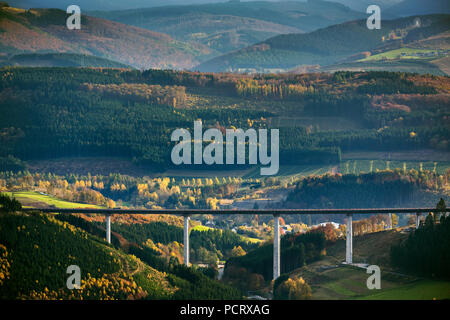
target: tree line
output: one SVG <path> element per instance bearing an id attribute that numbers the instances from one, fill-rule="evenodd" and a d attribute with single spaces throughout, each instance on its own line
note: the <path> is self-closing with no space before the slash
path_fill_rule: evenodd
<path id="1" fill-rule="evenodd" d="M 445 210 L 447 206 L 442 198 L 436 207 L 443 211 L 427 215 L 424 222 L 420 224 L 419 228 L 410 234 L 406 241 L 392 246 L 390 253 L 391 261 L 394 266 L 406 271 L 422 276 L 434 278 L 450 279 L 450 249 L 449 245 L 450 241 L 450 216 L 446 216 Z"/>
<path id="2" fill-rule="evenodd" d="M 286 205 L 294 205 L 303 208 L 368 208 L 391 207 L 401 207 L 405 205 L 417 202 L 418 204 L 423 205 L 424 194 L 428 195 L 428 201 L 435 201 L 430 199 L 436 198 L 435 191 L 442 192 L 448 185 L 450 170 L 444 176 L 427 170 L 419 171 L 412 169 L 405 172 L 399 169 L 368 173 L 364 173 L 359 175 L 349 174 L 326 175 L 318 177 L 308 177 L 303 179 L 298 182 L 295 190 L 288 195 Z"/>

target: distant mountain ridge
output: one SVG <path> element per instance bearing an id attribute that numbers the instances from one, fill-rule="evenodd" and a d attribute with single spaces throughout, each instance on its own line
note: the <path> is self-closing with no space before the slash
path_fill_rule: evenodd
<path id="1" fill-rule="evenodd" d="M 324 66 L 346 61 L 351 56 L 364 52 L 390 50 L 396 49 L 407 43 L 430 37 L 450 30 L 450 15 L 429 15 L 419 17 L 422 23 L 418 26 L 415 25 L 416 17 L 411 17 L 384 21 L 381 30 L 369 30 L 366 25 L 366 20 L 358 20 L 328 27 L 306 34 L 294 34 L 280 35 L 232 53 L 207 61 L 194 68 L 195 70 L 212 72 L 229 71 L 269 72 L 290 69 L 300 66 L 317 65 Z"/>
<path id="2" fill-rule="evenodd" d="M 87 13 L 90 15 L 159 32 L 166 33 L 178 40 L 189 43 L 195 46 L 199 44 L 209 47 L 213 52 L 213 57 L 243 48 L 280 34 L 308 32 L 331 25 L 366 17 L 362 12 L 356 12 L 341 4 L 318 0 L 309 0 L 304 2 L 296 1 L 284 1 L 276 2 L 262 1 L 240 2 L 233 1 L 210 4 L 169 6 L 141 9 L 113 11 L 95 11 Z"/>
<path id="3" fill-rule="evenodd" d="M 3 56 L 27 53 L 69 53 L 91 55 L 115 61 L 138 68 L 165 68 L 182 69 L 192 67 L 201 61 L 196 57 L 208 54 L 209 49 L 201 46 L 193 47 L 164 34 L 93 17 L 82 15 L 81 22 L 82 26 L 81 30 L 69 30 L 66 26 L 67 12 L 57 9 L 38 9 L 26 10 L 7 7 L 2 7 L 0 11 L 0 29 L 2 33 L 0 40 L 0 48 Z"/>

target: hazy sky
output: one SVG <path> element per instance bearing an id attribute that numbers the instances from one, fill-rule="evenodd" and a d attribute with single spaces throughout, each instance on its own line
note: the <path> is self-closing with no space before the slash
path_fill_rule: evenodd
<path id="1" fill-rule="evenodd" d="M 79 5 L 82 10 L 114 10 L 123 9 L 142 8 L 146 7 L 181 4 L 182 5 L 196 3 L 204 3 L 227 2 L 226 0 L 125 0 L 50 0 L 5 0 L 12 6 L 26 8 L 34 7 L 35 8 L 56 8 L 65 9 L 68 5 L 75 4 Z M 380 4 L 387 6 L 400 2 L 402 0 L 327 0 L 345 4 L 353 9 L 362 10 L 369 4 Z M 307 0 L 290 0 L 293 1 L 300 1 L 304 2 Z"/>
<path id="2" fill-rule="evenodd" d="M 12 6 L 26 8 L 34 7 L 37 8 L 61 8 L 59 9 L 67 8 L 68 5 L 75 4 L 86 10 L 111 10 L 124 9 L 141 8 L 157 6 L 180 4 L 203 3 L 227 2 L 223 0 L 125 0 L 127 1 L 121 0 L 9 0 L 5 0 Z"/>

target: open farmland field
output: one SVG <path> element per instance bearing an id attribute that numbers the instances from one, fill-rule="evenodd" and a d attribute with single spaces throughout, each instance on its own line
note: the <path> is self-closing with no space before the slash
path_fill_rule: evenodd
<path id="1" fill-rule="evenodd" d="M 369 295 L 372 291 L 367 288 L 366 282 L 369 275 L 365 272 L 365 269 L 355 267 L 342 266 L 321 272 L 310 271 L 318 277 L 322 277 L 326 281 L 312 285 L 314 299 L 354 299 L 363 296 Z M 382 281 L 381 286 L 381 290 L 389 290 L 395 288 L 402 287 L 406 283 L 410 283 L 403 279 L 387 279 L 386 274 L 382 273 L 381 277 Z"/>
<path id="2" fill-rule="evenodd" d="M 360 297 L 357 299 L 368 300 L 423 300 L 450 299 L 450 281 L 444 281 L 421 280 L 400 287 L 384 290 L 381 292 L 375 292 L 366 296 Z"/>
<path id="3" fill-rule="evenodd" d="M 241 177 L 243 178 L 254 169 L 248 168 L 250 169 L 237 170 L 239 169 L 233 170 L 185 170 L 179 169 L 181 170 L 171 169 L 167 170 L 162 173 L 156 176 L 168 177 L 172 177 L 176 180 L 188 179 L 197 178 L 213 178 L 217 177 L 219 178 L 226 177 L 224 178 L 233 177 Z"/>
<path id="4" fill-rule="evenodd" d="M 393 50 L 370 56 L 364 59 L 358 61 L 374 61 L 386 59 L 430 59 L 430 57 L 436 58 L 440 56 L 439 52 L 442 50 L 423 49 L 407 48 L 401 48 Z M 441 53 L 444 55 L 444 52 Z"/>
<path id="5" fill-rule="evenodd" d="M 58 174 L 76 173 L 81 174 L 107 174 L 111 172 L 116 172 L 133 176 L 153 176 L 174 177 L 177 181 L 186 178 L 203 178 L 226 177 L 261 178 L 259 167 L 240 170 L 180 170 L 170 169 L 160 173 L 151 172 L 135 165 L 130 161 L 118 158 L 63 158 L 47 160 L 35 160 L 26 162 L 31 172 L 51 172 Z M 450 166 L 449 154 L 424 150 L 424 151 L 396 153 L 376 152 L 353 152 L 343 154 L 343 160 L 338 167 L 340 173 L 354 173 L 369 172 L 373 160 L 373 171 L 384 170 L 388 167 L 392 169 L 398 168 L 402 169 L 405 162 L 407 170 L 412 169 L 420 170 L 421 163 L 424 170 L 433 170 L 436 162 L 436 169 L 439 174 L 443 174 Z M 330 165 L 281 165 L 277 176 L 281 178 L 301 177 L 312 175 L 320 175 L 331 171 L 336 166 Z M 434 162 L 428 159 L 436 159 Z M 384 160 L 389 158 L 393 160 Z"/>
<path id="6" fill-rule="evenodd" d="M 25 192 L 10 192 L 5 194 L 15 197 L 24 207 L 37 208 L 53 207 L 57 208 L 68 209 L 91 208 L 104 208 L 97 205 L 78 203 L 61 200 L 54 197 L 50 195 L 38 193 L 38 192 L 27 191 Z"/>
<path id="7" fill-rule="evenodd" d="M 403 169 L 409 170 L 414 169 L 418 171 L 424 170 L 435 171 L 439 174 L 444 174 L 450 167 L 450 161 L 405 161 L 395 160 L 391 161 L 387 160 L 370 160 L 350 159 L 348 160 L 344 160 L 339 166 L 339 172 L 343 174 L 357 174 L 364 173 L 373 172 L 390 169 L 391 170 L 398 169 L 405 170 Z"/>
<path id="8" fill-rule="evenodd" d="M 354 121 L 347 119 L 343 117 L 309 117 L 305 116 L 303 117 L 278 117 L 269 119 L 271 127 L 275 128 L 290 127 L 309 127 L 313 128 L 318 131 L 340 131 L 360 129 L 362 128 L 362 125 Z"/>
<path id="9" fill-rule="evenodd" d="M 366 151 L 360 152 L 356 151 L 350 152 L 346 152 L 342 154 L 342 160 L 354 160 L 358 159 L 365 160 L 388 160 L 411 161 L 436 161 L 441 162 L 450 161 L 450 153 L 433 150 L 425 149 L 421 150 L 417 150 L 409 151 L 410 150 L 390 152 L 392 151 L 385 152 L 377 151 Z"/>
<path id="10" fill-rule="evenodd" d="M 282 179 L 291 178 L 296 178 L 314 175 L 321 175 L 332 171 L 334 166 L 330 165 L 281 165 L 278 172 L 277 177 Z M 247 179 L 254 178 L 261 178 L 260 172 L 260 168 L 255 168 L 247 174 L 242 177 Z"/>
<path id="11" fill-rule="evenodd" d="M 145 175 L 149 175 L 153 173 L 134 164 L 128 159 L 116 157 L 62 157 L 57 158 L 34 160 L 26 161 L 27 169 L 31 172 L 36 172 L 45 173 L 49 172 L 60 175 L 71 174 L 78 174 L 85 175 L 89 173 L 95 175 L 99 174 L 104 175 L 108 175 L 111 173 L 120 173 L 134 176 Z"/>
<path id="12" fill-rule="evenodd" d="M 391 268 L 389 261 L 389 249 L 392 244 L 406 238 L 409 234 L 395 230 L 391 230 L 354 237 L 353 259 L 355 263 L 364 263 L 378 265 L 381 271 L 381 290 L 368 290 L 366 283 L 369 276 L 364 268 L 339 264 L 345 259 L 345 241 L 341 240 L 327 248 L 327 254 L 323 259 L 306 266 L 293 272 L 293 274 L 302 276 L 311 286 L 313 293 L 313 299 L 362 299 L 417 300 L 450 299 L 450 282 L 425 279 L 399 273 Z"/>
<path id="13" fill-rule="evenodd" d="M 329 66 L 324 66 L 319 70 L 326 72 L 351 71 L 355 72 L 362 71 L 383 71 L 388 69 L 394 72 L 411 72 L 420 74 L 445 75 L 449 75 L 448 63 L 445 57 L 433 60 L 433 58 L 429 59 L 384 59 L 365 61 L 342 63 Z"/>
<path id="14" fill-rule="evenodd" d="M 405 165 L 407 170 L 415 169 L 416 171 L 423 170 L 435 171 L 439 174 L 444 174 L 450 167 L 450 161 L 419 161 L 383 160 L 377 159 L 373 160 L 361 159 L 347 159 L 342 161 L 339 165 L 281 165 L 277 176 L 282 179 L 291 178 L 299 178 L 308 176 L 321 175 L 334 172 L 334 170 L 342 174 L 356 174 L 374 172 L 389 169 L 399 169 L 403 170 Z M 256 168 L 243 176 L 243 178 L 259 178 L 263 177 L 259 173 L 259 168 Z"/>
<path id="15" fill-rule="evenodd" d="M 369 276 L 363 268 L 342 266 L 337 268 L 333 268 L 319 273 L 311 272 L 314 276 L 326 279 L 322 283 L 312 284 L 313 295 L 313 299 L 328 299 L 332 300 L 337 299 L 380 300 L 419 300 L 450 299 L 450 281 L 438 281 L 417 279 L 412 277 L 399 275 L 382 271 L 381 276 L 381 289 L 377 290 L 375 289 L 371 290 L 367 288 L 366 281 Z"/>

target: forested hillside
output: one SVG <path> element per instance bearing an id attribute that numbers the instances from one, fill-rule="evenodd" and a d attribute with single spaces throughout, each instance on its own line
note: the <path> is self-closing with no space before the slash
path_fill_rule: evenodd
<path id="1" fill-rule="evenodd" d="M 448 258 L 449 254 L 449 246 L 447 245 L 450 239 L 450 217 L 446 217 L 446 213 L 437 213 L 434 215 L 430 214 L 426 216 L 424 223 L 412 234 L 406 240 L 391 247 L 390 255 L 393 265 L 403 270 L 422 276 L 449 279 L 450 262 Z M 445 202 L 441 199 L 442 206 L 438 205 L 438 207 L 445 209 Z"/>
<path id="2" fill-rule="evenodd" d="M 307 65 L 316 65 L 325 66 L 344 61 L 357 54 L 361 55 L 381 50 L 400 48 L 407 43 L 430 37 L 450 30 L 448 15 L 419 16 L 421 22 L 420 26 L 416 26 L 414 17 L 405 18 L 394 20 L 383 20 L 383 28 L 376 30 L 369 30 L 366 25 L 366 20 L 361 20 L 335 25 L 305 34 L 290 34 L 277 36 L 235 52 L 222 56 L 200 64 L 196 69 L 203 71 L 215 72 L 222 71 L 266 71 L 282 69 L 292 69 L 298 66 Z"/>
<path id="3" fill-rule="evenodd" d="M 203 274 L 202 271 L 184 267 L 175 261 L 157 264 L 157 258 L 149 259 L 142 255 L 142 260 L 109 245 L 102 240 L 66 222 L 62 222 L 48 215 L 37 214 L 16 214 L 0 213 L 0 298 L 5 299 L 67 299 L 71 300 L 108 299 L 238 299 L 242 296 L 238 290 L 220 283 Z M 81 290 L 69 290 L 66 286 L 68 275 L 65 270 L 72 264 L 81 267 Z"/>
<path id="4" fill-rule="evenodd" d="M 91 67 L 114 68 L 131 68 L 130 66 L 103 58 L 95 57 L 96 56 L 78 54 L 62 53 L 58 53 L 38 54 L 33 53 L 29 54 L 18 54 L 4 60 L 0 60 L 0 65 L 5 66 L 43 67 Z"/>
<path id="5" fill-rule="evenodd" d="M 82 30 L 69 30 L 66 26 L 67 12 L 59 9 L 39 9 L 25 10 L 5 6 L 0 8 L 0 27 L 2 34 L 0 41 L 1 50 L 3 55 L 11 55 L 27 53 L 69 53 L 98 56 L 138 68 L 169 68 L 180 69 L 192 67 L 199 62 L 196 56 L 204 54 L 204 50 L 208 51 L 208 48 L 199 46 L 193 47 L 164 34 L 84 15 L 81 18 Z"/>
<path id="6" fill-rule="evenodd" d="M 367 73 L 337 73 L 333 75 L 319 74 L 308 75 L 250 76 L 223 74 L 218 75 L 197 73 L 150 70 L 144 72 L 106 69 L 100 70 L 68 68 L 3 68 L 1 72 L 1 112 L 10 116 L 0 118 L 1 145 L 0 152 L 1 157 L 14 156 L 22 160 L 49 158 L 63 156 L 122 156 L 154 170 L 163 170 L 170 167 L 171 133 L 175 128 L 192 128 L 194 120 L 202 118 L 204 127 L 231 128 L 280 128 L 280 162 L 286 164 L 339 163 L 341 151 L 358 150 L 410 150 L 429 147 L 448 151 L 448 110 L 444 107 L 448 102 L 449 83 L 447 77 L 419 76 L 412 74 L 379 72 Z M 323 117 L 337 117 L 357 124 L 360 129 L 347 129 L 329 132 L 326 128 L 316 128 L 312 126 L 281 126 L 276 120 L 283 115 L 318 118 Z"/>
<path id="7" fill-rule="evenodd" d="M 450 170 L 444 176 L 432 172 L 411 170 L 407 171 L 395 170 L 389 171 L 356 175 L 343 175 L 306 178 L 298 183 L 294 191 L 288 196 L 286 206 L 295 206 L 302 208 L 355 208 L 400 207 L 429 206 L 435 204 L 448 185 Z"/>

